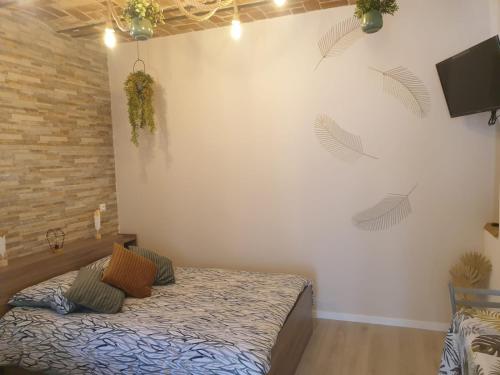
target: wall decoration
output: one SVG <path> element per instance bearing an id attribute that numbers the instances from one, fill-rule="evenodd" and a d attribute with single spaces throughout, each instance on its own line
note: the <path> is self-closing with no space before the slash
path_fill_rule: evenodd
<path id="1" fill-rule="evenodd" d="M 8 265 L 8 260 L 6 248 L 6 234 L 4 233 L 0 233 L 0 267 L 4 267 Z"/>
<path id="2" fill-rule="evenodd" d="M 129 123 L 132 128 L 131 135 L 131 142 L 137 146 L 139 145 L 138 138 L 139 137 L 138 130 L 141 129 L 148 128 L 153 133 L 155 129 L 154 111 L 153 102 L 154 88 L 153 90 L 154 81 L 152 77 L 144 71 L 135 71 L 134 67 L 134 72 L 129 75 L 125 83 L 125 90 L 128 102 L 128 107 Z M 136 63 L 143 60 L 138 59 Z"/>
<path id="3" fill-rule="evenodd" d="M 54 253 L 58 254 L 63 252 L 64 243 L 65 237 L 65 233 L 61 228 L 57 228 L 55 229 L 49 229 L 46 233 L 46 239 L 49 245 L 49 247 Z"/>
<path id="4" fill-rule="evenodd" d="M 489 287 L 489 281 L 492 269 L 492 263 L 487 257 L 480 253 L 476 252 L 469 252 L 462 255 L 459 262 L 450 269 L 450 275 L 453 286 L 465 288 L 475 288 L 484 289 Z M 462 299 L 466 299 L 472 297 L 469 295 L 464 295 Z"/>
<path id="5" fill-rule="evenodd" d="M 417 187 L 415 185 L 409 193 L 405 195 L 395 194 L 388 194 L 384 199 L 374 206 L 364 211 L 357 214 L 353 217 L 353 222 L 358 229 L 369 231 L 379 231 L 386 230 L 406 219 L 411 214 L 412 210 L 409 197 Z"/>
<path id="6" fill-rule="evenodd" d="M 361 27 L 364 32 L 370 34 L 379 31 L 383 26 L 383 14 L 395 15 L 393 14 L 400 9 L 396 1 L 397 0 L 357 0 L 356 5 L 355 16 L 359 19 L 361 19 Z"/>
<path id="7" fill-rule="evenodd" d="M 316 70 L 325 58 L 340 55 L 363 35 L 361 31 L 361 21 L 355 17 L 350 17 L 336 24 L 325 34 L 321 38 L 318 43 L 318 46 L 322 57 L 314 69 Z"/>
<path id="8" fill-rule="evenodd" d="M 323 147 L 337 157 L 345 161 L 354 161 L 364 156 L 374 159 L 379 159 L 372 155 L 365 153 L 362 142 L 361 137 L 348 132 L 343 129 L 332 119 L 326 115 L 319 115 L 316 119 L 314 125 L 315 133 Z"/>
<path id="9" fill-rule="evenodd" d="M 419 117 L 424 117 L 430 112 L 430 95 L 425 85 L 419 78 L 406 68 L 399 66 L 399 67 L 386 71 L 382 71 L 374 68 L 370 68 L 381 75 L 383 79 L 383 90 L 388 94 L 398 99 L 414 114 Z"/>

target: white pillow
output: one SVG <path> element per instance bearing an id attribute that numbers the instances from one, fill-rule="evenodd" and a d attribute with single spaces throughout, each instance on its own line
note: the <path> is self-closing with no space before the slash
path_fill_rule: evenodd
<path id="1" fill-rule="evenodd" d="M 9 304 L 16 307 L 34 307 L 49 308 L 60 314 L 67 314 L 76 311 L 79 306 L 64 297 L 64 293 L 70 289 L 79 271 L 72 271 L 53 278 L 38 284 L 29 287 L 17 293 L 9 300 Z"/>

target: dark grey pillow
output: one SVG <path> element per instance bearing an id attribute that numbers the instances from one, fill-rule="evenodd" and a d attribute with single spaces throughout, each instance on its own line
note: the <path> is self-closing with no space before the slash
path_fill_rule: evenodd
<path id="1" fill-rule="evenodd" d="M 67 299 L 79 305 L 100 313 L 107 313 L 111 314 L 119 312 L 121 310 L 125 297 L 124 292 L 101 281 L 102 277 L 102 271 L 86 268 L 82 268 L 70 289 L 64 294 Z"/>
<path id="2" fill-rule="evenodd" d="M 175 283 L 174 269 L 172 263 L 170 259 L 155 252 L 151 250 L 146 249 L 135 246 L 130 246 L 129 250 L 153 262 L 156 266 L 158 270 L 155 279 L 154 285 L 166 285 L 171 283 Z"/>

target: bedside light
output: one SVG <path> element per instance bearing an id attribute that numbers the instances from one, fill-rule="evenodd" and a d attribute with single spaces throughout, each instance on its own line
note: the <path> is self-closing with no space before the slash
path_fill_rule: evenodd
<path id="1" fill-rule="evenodd" d="M 0 233 L 0 267 L 4 267 L 8 265 L 8 261 L 6 249 L 6 234 L 4 234 Z"/>

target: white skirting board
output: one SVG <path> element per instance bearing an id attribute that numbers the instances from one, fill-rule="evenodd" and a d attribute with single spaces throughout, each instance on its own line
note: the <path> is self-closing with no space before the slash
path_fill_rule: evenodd
<path id="1" fill-rule="evenodd" d="M 321 319 L 355 322 L 379 325 L 403 327 L 445 332 L 450 328 L 451 320 L 450 316 L 450 323 L 449 323 L 409 320 L 395 318 L 391 318 L 376 316 L 362 315 L 324 311 L 315 310 L 315 317 Z"/>

